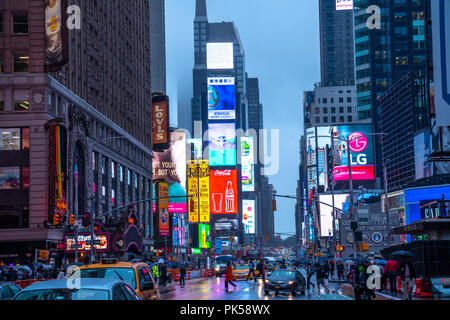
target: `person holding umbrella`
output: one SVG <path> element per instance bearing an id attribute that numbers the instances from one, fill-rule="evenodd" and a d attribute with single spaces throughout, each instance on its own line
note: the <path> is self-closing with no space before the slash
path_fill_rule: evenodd
<path id="1" fill-rule="evenodd" d="M 408 300 L 412 300 L 412 291 L 414 286 L 414 282 L 416 277 L 414 266 L 410 261 L 408 257 L 413 257 L 414 255 L 407 251 L 398 251 L 400 252 L 395 252 L 391 255 L 404 257 L 402 261 L 399 265 L 399 275 L 403 283 L 403 291 Z"/>
<path id="2" fill-rule="evenodd" d="M 228 286 L 229 282 L 234 288 L 237 285 L 232 282 L 233 278 L 232 272 L 231 263 L 229 260 L 227 263 L 226 273 L 225 282 L 225 291 L 228 292 Z"/>

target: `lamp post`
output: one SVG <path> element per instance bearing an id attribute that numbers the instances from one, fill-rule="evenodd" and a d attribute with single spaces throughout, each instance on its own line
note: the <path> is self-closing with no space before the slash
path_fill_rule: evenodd
<path id="1" fill-rule="evenodd" d="M 78 221 L 78 182 L 79 176 L 78 171 L 78 167 L 75 163 L 75 171 L 74 175 L 75 183 L 75 202 L 74 207 L 75 205 L 75 217 L 77 221 L 77 224 L 75 228 L 75 263 L 79 262 L 78 261 L 78 245 L 79 247 L 78 240 L 78 232 L 79 228 Z"/>

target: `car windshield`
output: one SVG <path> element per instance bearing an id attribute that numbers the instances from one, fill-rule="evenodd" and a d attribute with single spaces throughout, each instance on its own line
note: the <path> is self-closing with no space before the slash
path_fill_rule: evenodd
<path id="1" fill-rule="evenodd" d="M 126 282 L 136 290 L 136 281 L 134 269 L 130 268 L 93 268 L 91 269 L 83 269 L 79 270 L 81 278 L 99 278 L 110 279 L 121 280 Z M 75 273 L 70 276 L 72 277 L 75 276 Z"/>
<path id="2" fill-rule="evenodd" d="M 281 279 L 282 280 L 290 280 L 294 278 L 295 278 L 295 272 L 278 270 L 273 272 L 270 277 L 273 278 Z"/>
<path id="3" fill-rule="evenodd" d="M 247 265 L 239 265 L 235 267 L 236 270 L 245 269 L 249 269 L 249 266 Z"/>
<path id="4" fill-rule="evenodd" d="M 75 289 L 44 289 L 46 290 L 41 290 L 25 291 L 20 293 L 16 296 L 15 300 L 109 300 L 109 292 L 106 290 L 84 289 L 77 290 Z"/>

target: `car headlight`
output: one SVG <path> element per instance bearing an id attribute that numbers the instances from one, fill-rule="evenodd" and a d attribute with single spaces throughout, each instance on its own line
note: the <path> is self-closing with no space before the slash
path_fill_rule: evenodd
<path id="1" fill-rule="evenodd" d="M 220 271 L 220 267 L 218 266 L 216 266 L 215 269 L 216 271 Z"/>
<path id="2" fill-rule="evenodd" d="M 294 281 L 290 281 L 289 284 L 289 285 L 293 285 L 294 283 Z"/>
<path id="3" fill-rule="evenodd" d="M 266 283 L 268 284 L 269 282 L 270 281 L 266 279 L 265 282 Z"/>

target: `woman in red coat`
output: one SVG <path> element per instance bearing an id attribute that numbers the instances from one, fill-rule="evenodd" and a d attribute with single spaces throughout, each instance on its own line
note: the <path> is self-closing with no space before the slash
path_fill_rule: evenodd
<path id="1" fill-rule="evenodd" d="M 227 264 L 225 279 L 225 291 L 228 292 L 228 283 L 229 283 L 235 287 L 237 286 L 232 282 L 233 278 L 231 264 L 232 263 L 228 261 Z"/>

